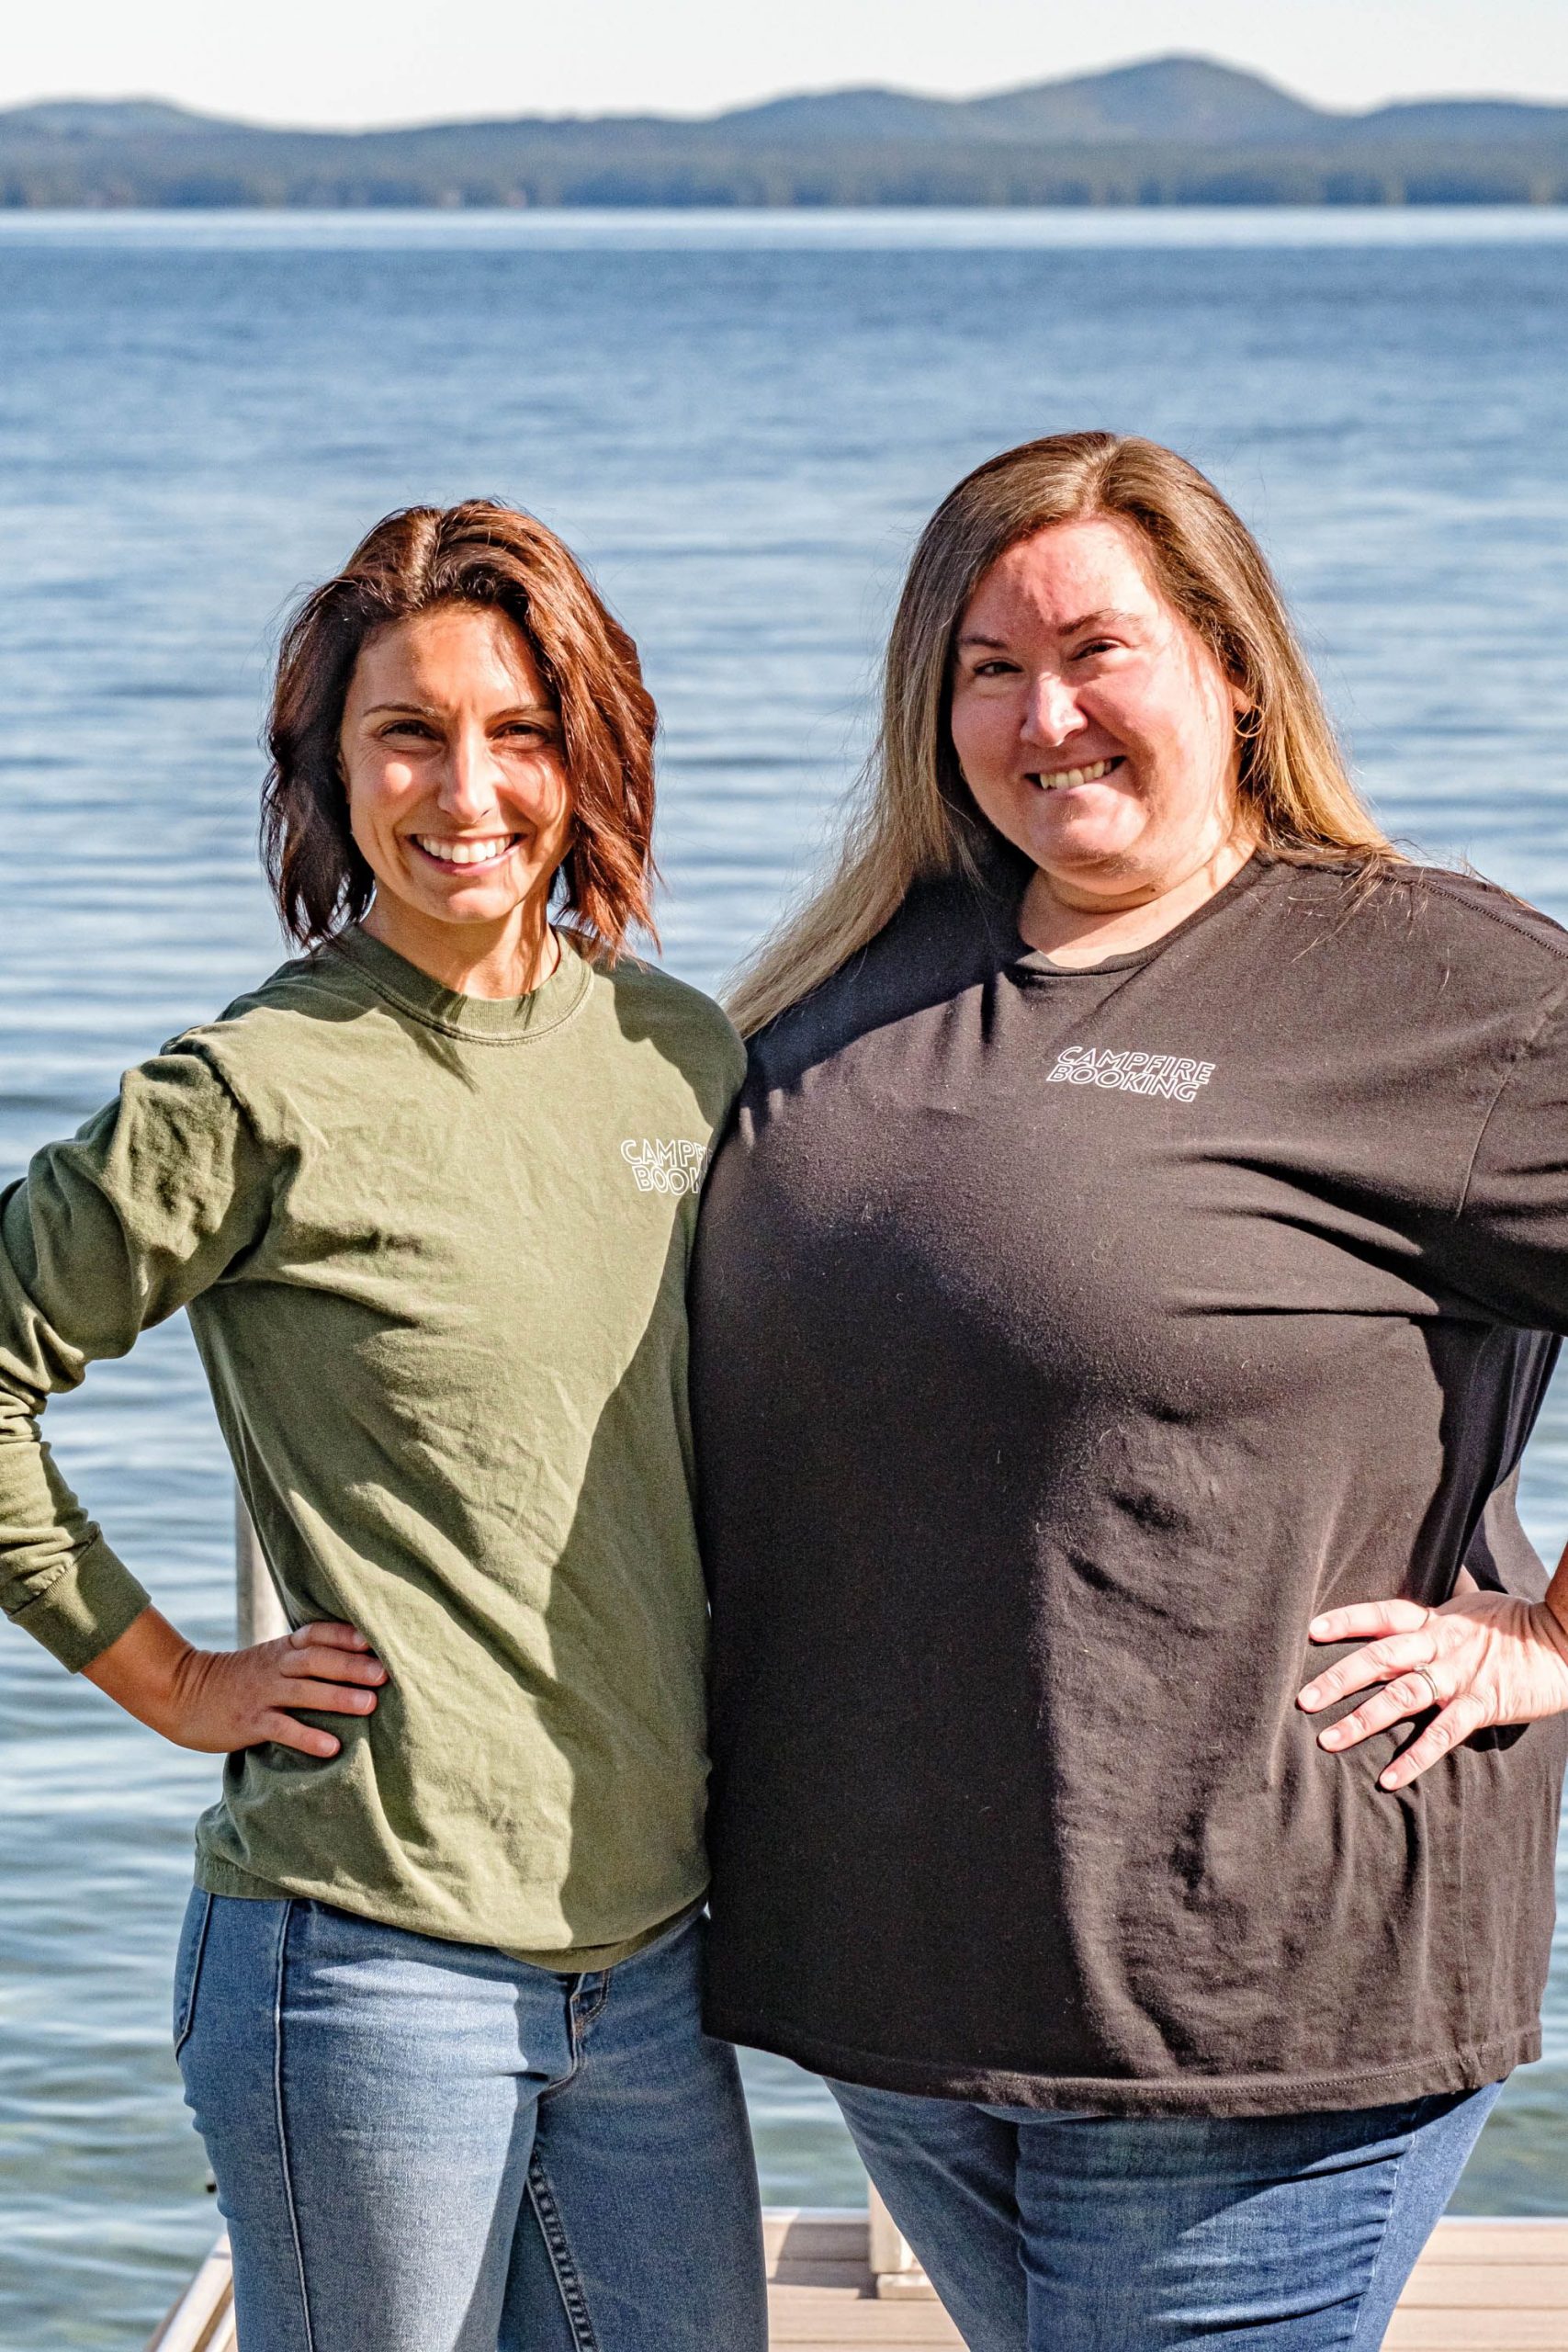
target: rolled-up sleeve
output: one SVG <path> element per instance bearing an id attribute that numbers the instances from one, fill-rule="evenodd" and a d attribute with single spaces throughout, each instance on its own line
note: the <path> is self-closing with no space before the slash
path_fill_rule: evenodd
<path id="1" fill-rule="evenodd" d="M 148 1594 L 109 1546 L 54 1464 L 39 1425 L 49 1396 L 74 1389 L 94 1360 L 125 1354 L 139 1334 L 233 1271 L 266 1227 L 271 1190 L 269 1161 L 243 1107 L 202 1049 L 176 1046 L 127 1074 L 118 1097 L 74 1136 L 38 1152 L 25 1177 L 0 1194 L 0 1607 L 73 1671 L 92 1663 L 147 1607 Z"/>

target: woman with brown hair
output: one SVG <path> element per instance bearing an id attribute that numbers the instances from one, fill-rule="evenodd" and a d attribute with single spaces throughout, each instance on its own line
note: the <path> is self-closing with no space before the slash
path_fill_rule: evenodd
<path id="1" fill-rule="evenodd" d="M 1403 862 L 1356 797 L 1259 548 L 1210 482 L 1163 447 L 1090 433 L 1013 449 L 960 483 L 921 537 L 894 625 L 872 794 L 836 878 L 760 957 L 736 999 L 751 1069 L 707 1190 L 694 1281 L 694 1394 L 715 1634 L 710 2027 L 828 2075 L 876 2183 L 976 2352 L 1148 2352 L 1216 2338 L 1272 2352 L 1371 2351 L 1507 2072 L 1538 2052 L 1568 1695 L 1568 1564 L 1547 1582 L 1513 1514 L 1513 1480 L 1568 1317 L 1568 935 L 1485 882 Z"/>
<path id="2" fill-rule="evenodd" d="M 232 2239 L 239 2336 L 247 2352 L 639 2352 L 762 2346 L 765 2331 L 756 2186 L 734 2057 L 699 2027 L 705 1606 L 692 1517 L 684 1286 L 701 1167 L 741 1073 L 739 1043 L 712 1003 L 626 954 L 627 936 L 650 925 L 653 712 L 632 646 L 559 540 L 515 510 L 474 503 L 390 515 L 300 608 L 284 638 L 273 705 L 264 839 L 276 904 L 302 956 L 125 1077 L 117 1103 L 34 1162 L 0 1204 L 0 1583 L 17 1622 L 171 1740 L 226 1755 L 222 1795 L 198 1825 L 197 1878 L 176 1971 L 175 2042 Z M 36 1424 L 47 1396 L 186 1306 L 244 1497 L 295 1631 L 238 1654 L 197 1651 L 162 1618 L 53 1469 Z"/>

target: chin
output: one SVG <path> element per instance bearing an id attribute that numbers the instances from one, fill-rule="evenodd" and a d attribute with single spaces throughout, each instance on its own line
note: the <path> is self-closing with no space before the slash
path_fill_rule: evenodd
<path id="1" fill-rule="evenodd" d="M 1117 838 L 1109 838 L 1098 829 L 1075 827 L 1069 823 L 1061 829 L 1037 829 L 1036 840 L 1023 844 L 1036 865 L 1047 870 L 1060 870 L 1066 877 L 1085 878 L 1122 866 L 1128 858 L 1133 844 Z"/>
<path id="2" fill-rule="evenodd" d="M 496 920 L 510 914 L 529 897 L 531 877 L 525 877 L 521 888 L 514 877 L 509 877 L 504 886 L 499 888 L 494 877 L 468 880 L 422 875 L 416 878 L 422 884 L 421 901 L 455 921 Z"/>

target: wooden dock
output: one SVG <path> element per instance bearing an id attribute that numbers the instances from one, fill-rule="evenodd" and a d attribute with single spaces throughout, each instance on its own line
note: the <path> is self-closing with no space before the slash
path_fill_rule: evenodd
<path id="1" fill-rule="evenodd" d="M 1384 2345 L 1389 2352 L 1568 2352 L 1568 2220 L 1460 2220 L 1441 2223 L 1400 2305 Z M 864 2212 L 772 2211 L 766 2218 L 773 2345 L 816 2346 L 818 2352 L 919 2352 L 919 2346 L 959 2346 L 961 2339 L 924 2281 L 908 2274 L 886 2280 L 881 2295 L 869 2267 L 868 2222 Z M 227 2242 L 220 2239 L 191 2287 L 149 2345 L 148 2352 L 236 2352 Z"/>

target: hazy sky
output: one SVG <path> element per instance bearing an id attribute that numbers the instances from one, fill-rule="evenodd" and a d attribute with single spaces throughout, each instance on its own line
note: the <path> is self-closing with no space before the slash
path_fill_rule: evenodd
<path id="1" fill-rule="evenodd" d="M 67 7 L 17 1 L 0 53 L 0 105 L 47 96 L 153 95 L 251 119 L 342 125 L 521 112 L 654 110 L 700 113 L 789 90 L 873 81 L 945 94 L 974 94 L 1177 50 L 1200 51 L 1269 74 L 1307 96 L 1348 107 L 1393 96 L 1486 91 L 1568 100 L 1568 0 L 1098 0 L 1089 9 L 1052 0 L 77 0 Z"/>

